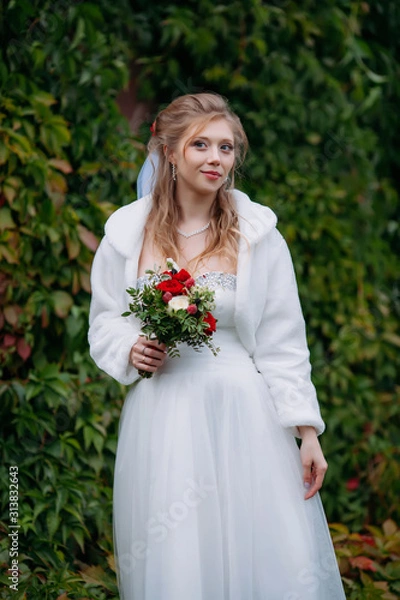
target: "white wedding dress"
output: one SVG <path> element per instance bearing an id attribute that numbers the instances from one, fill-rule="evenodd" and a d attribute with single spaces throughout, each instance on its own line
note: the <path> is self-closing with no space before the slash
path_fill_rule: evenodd
<path id="1" fill-rule="evenodd" d="M 216 290 L 217 309 L 213 312 L 218 320 L 214 341 L 221 349 L 216 358 L 207 347 L 199 353 L 185 345 L 180 346 L 180 358 L 169 358 L 157 374 L 134 385 L 128 393 L 121 417 L 114 486 L 114 530 L 121 600 L 341 600 L 345 598 L 326 520 L 319 496 L 305 501 L 299 450 L 293 435 L 279 424 L 267 386 L 240 341 L 233 326 L 233 315 L 236 279 L 234 275 L 210 272 L 203 277 L 205 283 Z"/>

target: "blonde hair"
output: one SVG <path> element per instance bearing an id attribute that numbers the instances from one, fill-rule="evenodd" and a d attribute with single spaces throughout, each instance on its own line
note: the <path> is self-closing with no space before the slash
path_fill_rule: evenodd
<path id="1" fill-rule="evenodd" d="M 179 250 L 177 228 L 179 220 L 179 206 L 174 196 L 175 184 L 172 176 L 169 152 L 176 149 L 180 141 L 190 129 L 197 125 L 192 140 L 205 125 L 217 119 L 225 119 L 231 127 L 234 139 L 235 164 L 228 184 L 219 188 L 211 213 L 211 223 L 208 235 L 208 244 L 203 252 L 190 261 L 197 268 L 198 263 L 216 254 L 228 259 L 236 268 L 239 234 L 238 217 L 231 198 L 231 191 L 234 187 L 234 171 L 243 161 L 248 145 L 247 138 L 238 116 L 233 113 L 223 97 L 214 93 L 187 94 L 177 98 L 159 113 L 152 127 L 153 134 L 148 145 L 149 153 L 157 153 L 158 163 L 153 191 L 153 201 L 145 231 L 149 232 L 157 250 L 163 258 L 172 257 L 179 261 Z"/>

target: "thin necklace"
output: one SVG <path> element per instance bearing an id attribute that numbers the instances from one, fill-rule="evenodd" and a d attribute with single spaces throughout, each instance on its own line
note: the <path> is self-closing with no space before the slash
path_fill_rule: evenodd
<path id="1" fill-rule="evenodd" d="M 189 238 L 193 236 L 201 233 L 208 229 L 210 225 L 210 220 L 206 225 L 199 229 L 193 231 L 189 233 L 186 233 L 181 230 L 178 227 L 177 230 L 178 233 L 186 238 Z"/>

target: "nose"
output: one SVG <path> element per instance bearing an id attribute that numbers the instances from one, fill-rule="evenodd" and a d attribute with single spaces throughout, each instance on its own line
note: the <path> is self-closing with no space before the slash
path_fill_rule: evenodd
<path id="1" fill-rule="evenodd" d="M 214 164 L 219 164 L 220 162 L 220 155 L 218 146 L 211 145 L 209 149 L 208 162 Z"/>

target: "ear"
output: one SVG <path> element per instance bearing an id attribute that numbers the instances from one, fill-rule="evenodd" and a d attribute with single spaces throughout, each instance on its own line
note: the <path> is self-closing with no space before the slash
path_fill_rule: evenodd
<path id="1" fill-rule="evenodd" d="M 174 151 L 169 149 L 167 145 L 164 145 L 163 148 L 164 155 L 171 164 L 176 164 L 176 158 L 175 153 Z"/>

